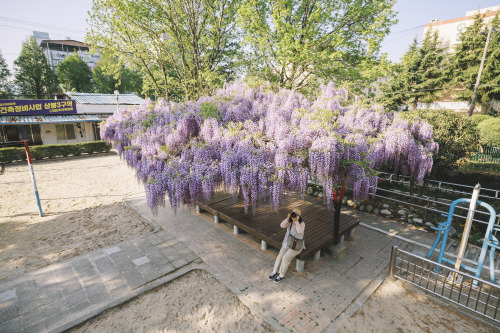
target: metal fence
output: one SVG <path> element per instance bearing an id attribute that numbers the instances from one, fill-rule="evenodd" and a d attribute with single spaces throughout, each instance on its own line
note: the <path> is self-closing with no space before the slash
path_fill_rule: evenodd
<path id="1" fill-rule="evenodd" d="M 425 258 L 400 249 L 396 246 L 393 246 L 391 255 L 390 274 L 393 278 L 398 278 L 441 298 L 494 321 L 500 323 L 500 285 L 485 280 L 454 269 Z"/>
<path id="2" fill-rule="evenodd" d="M 467 197 L 471 196 L 474 187 L 466 185 L 457 184 L 430 180 L 428 188 L 436 194 L 432 197 L 428 196 L 419 197 L 403 191 L 388 189 L 378 186 L 376 194 L 372 197 L 394 202 L 401 205 L 424 211 L 423 222 L 425 223 L 428 213 L 433 213 L 438 215 L 447 216 L 452 200 L 438 198 L 440 193 L 450 193 Z M 493 203 L 500 199 L 500 190 L 495 190 L 482 187 L 479 197 L 482 201 Z M 379 180 L 405 185 L 409 185 L 408 177 L 380 172 Z M 476 209 L 473 221 L 487 226 L 489 219 L 489 212 L 480 209 Z M 468 205 L 457 205 L 453 217 L 465 220 L 469 209 Z M 500 219 L 500 211 L 495 218 Z M 397 196 L 397 199 L 390 196 Z"/>
<path id="3" fill-rule="evenodd" d="M 464 195 L 471 196 L 474 186 L 453 183 L 435 180 L 428 180 L 428 189 L 433 190 L 437 197 L 440 191 L 441 192 Z M 394 182 L 403 184 L 409 186 L 410 182 L 409 183 L 410 177 L 383 172 L 378 172 L 380 176 L 379 177 L 380 180 L 384 180 L 392 183 Z M 479 198 L 484 201 L 489 200 L 500 200 L 500 189 L 493 189 L 482 187 L 480 193 Z"/>
<path id="4" fill-rule="evenodd" d="M 470 161 L 477 162 L 496 163 L 500 163 L 500 147 L 487 146 L 483 146 L 481 150 L 479 151 L 470 153 L 470 155 L 468 159 Z"/>

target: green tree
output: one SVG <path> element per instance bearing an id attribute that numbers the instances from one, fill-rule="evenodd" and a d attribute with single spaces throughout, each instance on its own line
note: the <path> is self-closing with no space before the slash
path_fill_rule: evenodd
<path id="1" fill-rule="evenodd" d="M 121 93 L 128 93 L 132 92 L 142 96 L 143 75 L 140 69 L 122 65 L 115 59 L 110 59 L 102 56 L 98 63 L 92 72 L 94 87 L 94 91 L 97 93 L 113 94 L 116 89 Z"/>
<path id="2" fill-rule="evenodd" d="M 94 0 L 89 22 L 91 29 L 87 36 L 88 43 L 99 47 L 101 53 L 111 58 L 117 58 L 126 63 L 140 67 L 158 96 L 169 98 L 170 91 L 182 89 L 184 99 L 192 99 L 221 85 L 234 69 L 235 60 L 239 51 L 235 23 L 239 0 L 195 0 L 187 2 L 182 0 L 145 0 L 141 1 L 125 0 Z"/>
<path id="3" fill-rule="evenodd" d="M 22 43 L 22 49 L 19 57 L 14 61 L 15 77 L 15 83 L 19 90 L 20 94 L 28 98 L 32 98 L 37 99 L 49 97 L 57 91 L 57 78 L 41 48 L 37 44 L 35 39 L 29 38 Z"/>
<path id="4" fill-rule="evenodd" d="M 411 104 L 415 110 L 418 102 L 431 103 L 440 95 L 441 89 L 447 80 L 446 68 L 444 60 L 444 49 L 440 46 L 438 33 L 428 30 L 425 35 L 420 47 L 416 38 L 402 58 L 400 63 L 395 65 L 387 81 L 381 85 L 381 95 L 378 100 L 387 107 L 391 109 L 395 109 L 402 104 Z"/>
<path id="5" fill-rule="evenodd" d="M 493 30 L 489 44 L 486 59 L 481 78 L 481 84 L 478 91 L 482 93 L 482 101 L 486 102 L 494 100 L 500 100 L 500 19 L 498 14 L 491 23 Z"/>
<path id="6" fill-rule="evenodd" d="M 385 107 L 390 110 L 397 110 L 399 106 L 406 103 L 406 92 L 408 88 L 407 83 L 403 76 L 404 70 L 404 66 L 400 63 L 392 66 L 387 77 L 384 82 L 379 85 L 380 89 L 380 93 L 375 100 L 380 103 Z"/>
<path id="7" fill-rule="evenodd" d="M 459 42 L 455 48 L 455 52 L 452 58 L 452 63 L 450 67 L 450 71 L 454 78 L 452 82 L 464 89 L 457 94 L 457 100 L 470 101 L 473 93 L 486 41 L 487 37 L 487 27 L 484 23 L 484 17 L 477 14 L 472 24 L 468 26 L 464 32 L 459 35 Z M 487 96 L 485 92 L 484 86 L 480 87 L 476 99 L 477 104 L 487 101 Z M 485 69 L 482 74 L 486 74 Z"/>
<path id="8" fill-rule="evenodd" d="M 10 81 L 10 71 L 6 62 L 0 50 L 0 98 L 5 98 L 3 99 L 10 98 L 12 95 L 12 87 Z"/>
<path id="9" fill-rule="evenodd" d="M 415 92 L 412 92 L 415 104 L 420 101 L 426 103 L 432 103 L 439 96 L 443 86 L 447 80 L 444 58 L 444 49 L 440 45 L 438 32 L 436 30 L 433 34 L 429 29 L 425 35 L 421 46 L 418 51 L 418 56 L 417 61 L 418 69 L 416 73 L 416 77 Z"/>
<path id="10" fill-rule="evenodd" d="M 92 92 L 93 88 L 92 77 L 92 72 L 86 63 L 82 60 L 78 54 L 74 53 L 65 58 L 57 67 L 58 72 L 58 76 L 61 87 L 66 91 L 87 92 Z"/>
<path id="11" fill-rule="evenodd" d="M 272 81 L 278 82 L 280 87 L 291 89 L 301 89 L 319 79 L 332 79 L 341 84 L 345 82 L 364 81 L 363 72 L 377 60 L 381 42 L 388 33 L 391 25 L 395 23 L 392 0 L 338 0 L 334 1 L 318 0 L 242 0 L 238 21 L 244 33 L 245 41 L 252 51 L 252 66 L 249 70 L 251 74 Z"/>
<path id="12" fill-rule="evenodd" d="M 421 82 L 419 72 L 420 66 L 418 38 L 415 38 L 408 50 L 403 56 L 400 63 L 393 66 L 392 72 L 386 82 L 381 85 L 381 94 L 378 100 L 380 102 L 386 107 L 393 110 L 397 109 L 398 106 L 403 104 L 412 103 L 415 109 L 418 101 L 418 96 L 413 92 Z"/>

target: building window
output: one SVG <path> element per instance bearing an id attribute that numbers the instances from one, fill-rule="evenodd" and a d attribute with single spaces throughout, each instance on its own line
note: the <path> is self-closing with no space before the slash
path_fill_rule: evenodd
<path id="1" fill-rule="evenodd" d="M 12 126 L 4 126 L 4 131 L 7 143 L 8 142 L 17 141 L 21 141 L 20 134 L 19 129 L 18 131 L 18 126 L 10 125 Z"/>
<path id="2" fill-rule="evenodd" d="M 60 141 L 71 140 L 75 140 L 76 138 L 74 126 L 74 124 L 56 124 L 56 128 L 57 140 Z"/>

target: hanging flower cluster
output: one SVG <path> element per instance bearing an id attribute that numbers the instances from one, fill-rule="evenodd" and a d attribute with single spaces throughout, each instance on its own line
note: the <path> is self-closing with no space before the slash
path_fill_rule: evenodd
<path id="1" fill-rule="evenodd" d="M 248 88 L 241 81 L 226 85 L 214 95 L 183 103 L 161 101 L 155 104 L 148 101 L 136 110 L 119 110 L 101 126 L 101 137 L 115 146 L 121 156 L 136 172 L 137 179 L 145 185 L 148 204 L 153 211 L 164 204 L 167 195 L 174 210 L 183 203 L 210 199 L 217 188 L 223 187 L 235 197 L 240 193 L 247 211 L 250 206 L 254 209 L 268 198 L 274 210 L 278 208 L 285 192 L 305 193 L 309 179 L 315 177 L 324 183 L 324 201 L 330 208 L 334 201 L 334 191 L 343 186 L 353 187 L 354 199 L 363 199 L 376 190 L 377 178 L 373 170 L 385 166 L 390 166 L 397 172 L 414 177 L 420 181 L 432 169 L 432 153 L 437 152 L 438 146 L 433 140 L 432 126 L 418 119 L 406 120 L 398 115 L 368 108 L 345 107 L 349 93 L 343 89 L 336 89 L 333 83 L 323 86 L 317 99 L 312 102 L 296 91 L 282 90 L 276 93 L 266 91 L 266 87 Z"/>

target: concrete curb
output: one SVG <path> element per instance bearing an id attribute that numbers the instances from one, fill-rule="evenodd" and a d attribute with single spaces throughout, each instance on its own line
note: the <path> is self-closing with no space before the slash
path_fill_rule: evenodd
<path id="1" fill-rule="evenodd" d="M 69 317 L 53 325 L 48 327 L 48 332 L 62 332 L 85 322 L 86 321 L 96 317 L 108 310 L 142 295 L 164 284 L 172 281 L 194 270 L 200 269 L 203 270 L 207 270 L 206 266 L 202 263 L 192 263 L 178 269 L 172 273 L 163 276 L 136 289 L 130 294 L 114 301 L 101 305 L 89 309 L 82 314 L 78 314 L 73 317 Z"/>

